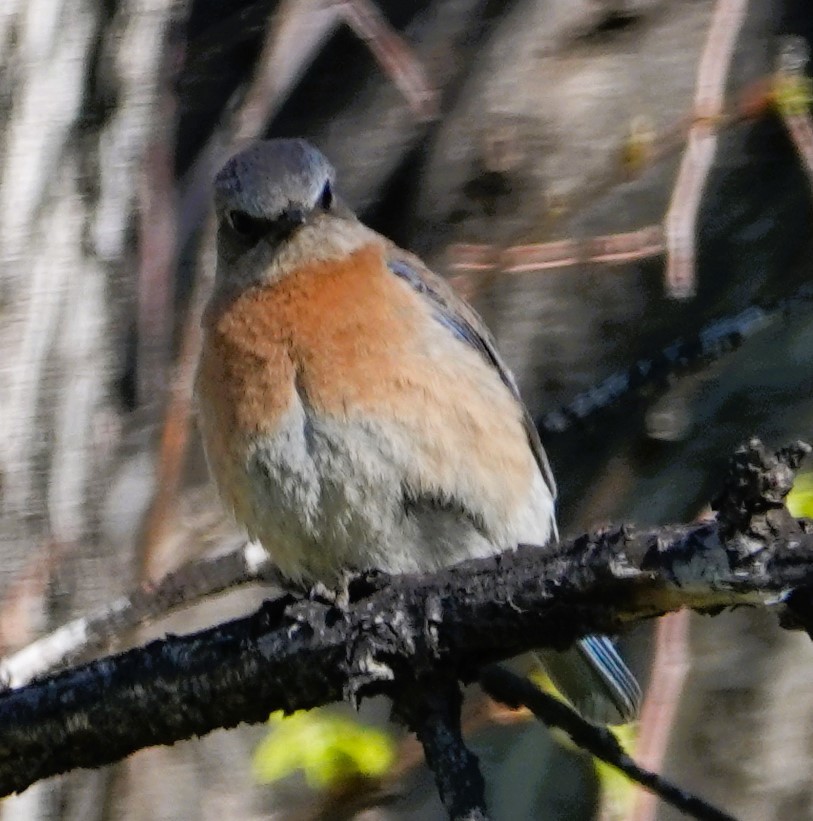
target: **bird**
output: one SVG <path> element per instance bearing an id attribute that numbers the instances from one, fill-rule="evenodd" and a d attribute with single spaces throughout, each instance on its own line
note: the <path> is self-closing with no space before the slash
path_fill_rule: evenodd
<path id="1" fill-rule="evenodd" d="M 202 317 L 202 346 L 195 382 L 198 423 L 209 468 L 224 504 L 252 538 L 263 546 L 284 578 L 294 585 L 340 589 L 352 572 L 432 573 L 467 559 L 494 556 L 523 543 L 548 548 L 558 540 L 555 512 L 556 485 L 546 453 L 516 383 L 479 314 L 418 258 L 362 223 L 336 193 L 336 170 L 317 148 L 303 139 L 258 140 L 231 157 L 213 179 L 217 257 L 212 291 Z M 608 637 L 590 636 L 566 651 L 542 651 L 542 661 L 555 685 L 586 719 L 601 724 L 626 723 L 638 714 L 641 688 Z"/>

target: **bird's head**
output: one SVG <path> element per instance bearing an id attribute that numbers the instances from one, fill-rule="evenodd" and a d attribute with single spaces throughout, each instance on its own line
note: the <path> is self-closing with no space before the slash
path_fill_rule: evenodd
<path id="1" fill-rule="evenodd" d="M 355 250 L 368 232 L 339 200 L 334 191 L 335 169 L 319 150 L 302 139 L 275 139 L 256 142 L 229 159 L 214 179 L 214 200 L 218 224 L 216 289 L 233 293 L 249 286 L 272 282 L 294 269 L 303 260 L 325 259 Z"/>

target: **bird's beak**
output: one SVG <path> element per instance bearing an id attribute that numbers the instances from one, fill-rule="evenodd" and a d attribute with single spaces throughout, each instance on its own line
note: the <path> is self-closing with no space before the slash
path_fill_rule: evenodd
<path id="1" fill-rule="evenodd" d="M 303 210 L 298 208 L 291 208 L 285 210 L 275 219 L 269 225 L 269 229 L 266 235 L 266 239 L 273 245 L 278 245 L 293 235 L 297 229 L 301 227 L 305 222 L 308 214 Z"/>
<path id="2" fill-rule="evenodd" d="M 279 218 L 279 222 L 286 228 L 292 231 L 306 222 L 306 214 L 304 210 L 297 208 L 292 208 L 284 211 Z"/>

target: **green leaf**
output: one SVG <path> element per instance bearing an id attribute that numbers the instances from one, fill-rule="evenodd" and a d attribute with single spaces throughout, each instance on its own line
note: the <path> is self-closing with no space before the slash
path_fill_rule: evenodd
<path id="1" fill-rule="evenodd" d="M 387 734 L 375 728 L 324 711 L 313 710 L 298 712 L 286 717 L 280 712 L 272 714 L 269 720 L 272 730 L 255 751 L 253 762 L 253 773 L 260 783 L 271 783 L 284 778 L 299 770 L 303 771 L 309 786 L 318 789 L 332 787 L 360 776 L 371 778 L 385 775 L 394 762 L 395 750 L 393 741 Z"/>
<path id="2" fill-rule="evenodd" d="M 813 518 L 813 472 L 807 472 L 797 475 L 793 488 L 787 498 L 786 503 L 791 514 L 795 517 L 802 517 Z"/>

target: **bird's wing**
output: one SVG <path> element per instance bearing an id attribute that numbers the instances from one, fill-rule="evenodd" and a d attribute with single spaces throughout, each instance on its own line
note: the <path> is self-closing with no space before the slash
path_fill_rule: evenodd
<path id="1" fill-rule="evenodd" d="M 387 251 L 387 264 L 391 271 L 406 282 L 433 306 L 435 317 L 458 338 L 476 350 L 488 364 L 494 368 L 523 409 L 524 425 L 529 443 L 542 475 L 554 500 L 556 496 L 556 485 L 548 460 L 532 418 L 522 400 L 515 379 L 497 351 L 494 340 L 483 321 L 470 305 L 456 295 L 446 281 L 431 271 L 415 256 L 392 245 Z"/>

